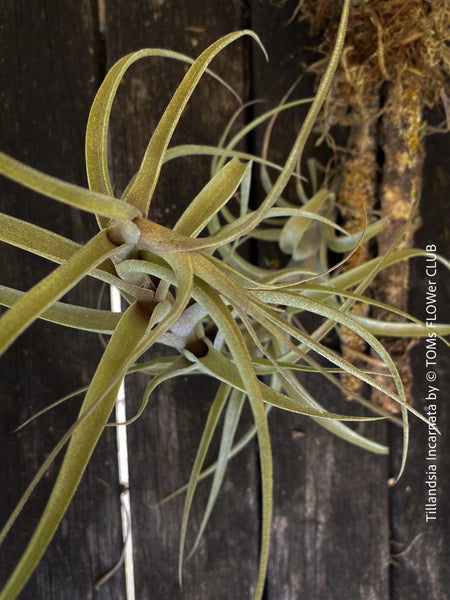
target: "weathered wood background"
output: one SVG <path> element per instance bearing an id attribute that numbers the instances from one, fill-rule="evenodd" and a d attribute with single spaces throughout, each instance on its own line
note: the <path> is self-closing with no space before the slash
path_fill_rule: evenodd
<path id="1" fill-rule="evenodd" d="M 391 490 L 386 482 L 397 472 L 400 453 L 399 433 L 386 425 L 371 426 L 370 433 L 393 448 L 389 459 L 373 456 L 336 439 L 307 420 L 280 411 L 270 416 L 275 466 L 274 524 L 265 600 L 377 600 L 450 599 L 450 511 L 449 462 L 448 358 L 442 346 L 438 372 L 440 392 L 438 423 L 443 434 L 438 447 L 438 520 L 426 524 L 424 510 L 427 427 L 413 419 L 409 461 L 402 481 Z M 167 47 L 195 56 L 219 36 L 248 26 L 258 32 L 271 58 L 267 65 L 255 43 L 238 42 L 215 61 L 215 68 L 246 98 L 263 98 L 271 108 L 298 75 L 312 45 L 304 25 L 287 22 L 297 1 L 289 0 L 283 10 L 257 0 L 183 0 L 81 0 L 77 2 L 0 0 L 0 46 L 1 150 L 50 174 L 85 186 L 83 136 L 90 104 L 107 68 L 125 53 L 144 47 Z M 200 550 L 185 566 L 183 589 L 177 583 L 177 550 L 183 498 L 156 509 L 153 504 L 187 480 L 215 385 L 198 378 L 165 386 L 153 398 L 144 416 L 128 429 L 137 599 L 233 600 L 251 598 L 256 578 L 260 524 L 259 474 L 256 447 L 252 444 L 233 462 Z M 34 412 L 90 380 L 102 349 L 96 335 L 78 333 L 45 323 L 35 323 L 1 360 L 0 398 L 1 524 L 5 521 L 43 459 L 76 417 L 78 399 L 59 407 L 14 436 L 11 431 Z M 120 507 L 114 430 L 106 430 L 62 525 L 20 598 L 52 600 L 125 599 L 125 588 L 122 568 L 97 591 L 94 583 L 117 561 L 121 551 Z M 111 143 L 116 188 L 120 190 L 135 171 L 150 134 L 185 69 L 178 63 L 156 59 L 137 64 L 128 75 L 113 112 Z M 417 245 L 436 244 L 439 253 L 449 256 L 450 136 L 436 135 L 427 141 L 428 154 L 422 200 L 424 225 L 417 235 Z M 66 208 L 2 179 L 1 205 L 4 211 L 47 227 L 82 242 L 96 231 L 91 216 Z M 237 104 L 229 93 L 205 77 L 188 108 L 175 137 L 177 142 L 215 143 Z M 151 209 L 154 218 L 170 225 L 208 177 L 208 163 L 189 159 L 168 168 Z M 42 482 L 0 551 L 0 575 L 2 584 L 25 546 L 48 495 L 56 465 Z M 53 266 L 1 245 L 1 282 L 26 290 Z M 414 264 L 410 311 L 425 318 L 425 261 L 417 260 Z M 301 111 L 284 118 L 284 131 L 274 136 L 274 158 L 282 161 L 302 119 Z M 420 410 L 425 403 L 424 344 L 414 347 L 415 405 Z M 95 307 L 100 289 L 90 283 L 78 286 L 67 299 Z M 448 320 L 449 278 L 439 269 L 439 320 Z M 190 532 L 198 527 L 209 488 L 203 484 L 194 507 Z M 127 388 L 131 414 L 145 383 L 137 377 Z M 312 382 L 321 398 L 335 393 L 319 380 Z M 259 135 L 248 140 L 250 149 L 258 151 Z M 302 93 L 311 93 L 312 81 L 306 80 Z"/>

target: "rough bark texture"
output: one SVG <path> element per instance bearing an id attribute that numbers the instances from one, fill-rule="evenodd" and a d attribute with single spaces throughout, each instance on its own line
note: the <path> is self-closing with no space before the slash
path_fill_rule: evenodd
<path id="1" fill-rule="evenodd" d="M 388 109 L 382 119 L 382 146 L 384 154 L 383 175 L 381 190 L 381 210 L 386 219 L 386 226 L 377 238 L 378 253 L 381 257 L 386 253 L 411 215 L 411 210 L 416 210 L 422 187 L 422 175 L 424 156 L 424 135 L 425 125 L 422 118 L 423 107 L 422 96 L 415 78 L 411 80 L 406 79 L 402 84 L 388 85 L 387 102 Z M 407 309 L 409 289 L 409 262 L 405 261 L 383 270 L 377 278 L 374 294 L 376 299 L 403 311 Z M 404 384 L 407 401 L 412 404 L 411 388 L 412 378 L 409 350 L 411 346 L 411 340 L 407 338 L 393 340 L 383 339 L 394 359 Z M 414 231 L 418 227 L 419 220 L 416 216 L 409 224 L 396 247 L 399 250 L 412 247 Z M 378 390 L 374 390 L 372 396 L 374 402 L 394 412 L 398 412 L 398 406 Z M 378 313 L 378 318 L 392 321 L 401 320 L 402 317 L 384 312 Z M 379 379 L 394 392 L 394 383 L 388 378 Z"/>
<path id="2" fill-rule="evenodd" d="M 378 141 L 376 120 L 375 116 L 378 108 L 377 96 L 371 102 L 366 101 L 370 108 L 368 121 L 362 125 L 353 126 L 348 146 L 348 156 L 344 163 L 343 180 L 339 190 L 337 201 L 343 220 L 343 227 L 351 234 L 362 232 L 371 221 L 371 215 L 376 203 L 378 165 L 377 161 Z M 341 326 L 340 331 L 341 345 L 343 356 L 359 367 L 366 366 L 357 355 L 365 352 L 367 346 L 363 339 L 347 327 Z M 349 270 L 367 261 L 371 257 L 367 242 L 359 247 L 350 255 L 343 266 L 343 270 Z M 349 391 L 361 395 L 364 385 L 362 381 L 346 373 L 342 377 L 342 382 Z M 367 304 L 356 302 L 351 309 L 359 315 L 367 316 L 370 308 Z M 347 398 L 352 399 L 351 392 Z"/>

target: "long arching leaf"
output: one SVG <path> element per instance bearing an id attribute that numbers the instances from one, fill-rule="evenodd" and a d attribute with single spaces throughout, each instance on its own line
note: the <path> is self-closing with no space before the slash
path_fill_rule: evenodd
<path id="1" fill-rule="evenodd" d="M 246 34 L 253 38 L 260 44 L 258 36 L 249 30 L 245 30 L 227 35 L 211 45 L 197 58 L 183 79 L 168 105 L 147 147 L 141 166 L 133 183 L 125 199 L 129 203 L 137 207 L 146 217 L 164 159 L 164 155 L 176 126 L 187 103 L 206 69 L 215 56 L 228 45 Z"/>

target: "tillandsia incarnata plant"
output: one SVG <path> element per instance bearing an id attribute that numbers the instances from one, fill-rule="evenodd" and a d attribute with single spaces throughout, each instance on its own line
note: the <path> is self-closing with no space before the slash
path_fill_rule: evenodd
<path id="1" fill-rule="evenodd" d="M 169 147 L 171 137 L 185 106 L 212 59 L 224 48 L 245 34 L 258 39 L 251 31 L 232 33 L 214 43 L 193 62 L 171 100 L 151 138 L 140 167 L 120 199 L 114 198 L 107 160 L 107 137 L 111 107 L 120 82 L 130 65 L 144 57 L 159 55 L 185 60 L 180 54 L 159 50 L 143 50 L 123 57 L 108 73 L 92 105 L 86 132 L 86 161 L 89 190 L 53 178 L 0 153 L 0 173 L 49 197 L 95 214 L 101 231 L 83 246 L 41 227 L 0 214 L 0 240 L 44 257 L 60 265 L 26 293 L 0 286 L 0 301 L 11 308 L 0 319 L 0 352 L 4 352 L 35 319 L 41 318 L 70 327 L 111 336 L 82 404 L 77 420 L 52 451 L 0 533 L 2 542 L 40 478 L 58 453 L 68 444 L 65 456 L 45 510 L 17 566 L 0 594 L 1 600 L 15 599 L 38 563 L 66 511 L 97 442 L 110 417 L 121 382 L 127 374 L 138 371 L 151 375 L 137 418 L 157 385 L 181 374 L 204 373 L 221 382 L 212 403 L 188 485 L 181 528 L 179 559 L 180 579 L 190 507 L 213 433 L 225 408 L 223 434 L 211 492 L 200 534 L 208 519 L 228 461 L 253 434 L 257 436 L 260 456 L 263 506 L 260 560 L 255 598 L 262 598 L 268 558 L 272 509 L 272 460 L 266 409 L 273 406 L 312 417 L 336 435 L 376 453 L 387 453 L 387 448 L 356 433 L 342 421 L 384 419 L 383 415 L 364 417 L 335 414 L 322 407 L 295 377 L 297 371 L 319 372 L 343 390 L 338 374 L 347 372 L 387 394 L 401 406 L 404 437 L 403 468 L 408 444 L 408 411 L 426 420 L 406 403 L 401 379 L 389 354 L 375 336 L 387 328 L 395 335 L 427 335 L 425 326 L 406 314 L 404 323 L 391 324 L 362 320 L 350 310 L 381 267 L 418 255 L 421 251 L 393 252 L 338 276 L 330 268 L 318 273 L 305 263 L 299 247 L 313 245 L 308 255 L 323 256 L 323 243 L 359 246 L 353 237 L 331 235 L 337 226 L 321 212 L 331 200 L 329 191 L 320 190 L 302 207 L 288 205 L 280 196 L 294 173 L 307 138 L 329 87 L 343 44 L 350 1 L 345 3 L 334 53 L 291 152 L 259 208 L 250 211 L 248 200 L 252 161 L 265 161 L 234 150 L 235 140 L 226 145 L 224 140 L 216 147 Z M 150 204 L 163 163 L 176 157 L 197 152 L 214 156 L 212 178 L 194 199 L 171 230 L 147 218 Z M 389 391 L 368 372 L 356 367 L 320 341 L 335 324 L 345 325 L 365 340 L 388 369 L 397 389 Z M 59 299 L 87 275 L 117 287 L 128 305 L 123 315 L 61 303 Z M 271 236 L 265 232 L 281 227 L 281 245 L 294 256 L 292 264 L 280 271 L 256 268 L 238 254 L 239 242 L 249 236 Z M 254 420 L 254 429 L 233 447 L 234 435 L 243 403 L 248 397 Z M 138 362 L 155 343 L 163 343 L 177 350 L 173 356 Z M 303 313 L 312 313 L 323 318 L 321 325 L 310 334 L 298 322 Z M 237 194 L 240 214 L 234 218 L 226 205 Z M 441 336 L 450 332 L 446 325 L 434 329 Z M 270 386 L 259 380 L 260 374 L 272 377 Z M 328 366 L 323 366 L 317 357 L 326 359 Z"/>

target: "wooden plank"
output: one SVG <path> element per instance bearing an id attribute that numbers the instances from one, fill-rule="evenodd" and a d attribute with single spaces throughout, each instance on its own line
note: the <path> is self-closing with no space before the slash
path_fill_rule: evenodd
<path id="1" fill-rule="evenodd" d="M 0 91 L 2 111 L 1 150 L 35 167 L 69 181 L 87 185 L 84 170 L 84 130 L 90 104 L 98 84 L 98 59 L 96 2 L 89 0 L 73 3 L 50 1 L 44 3 L 12 2 L 1 0 L 0 52 L 1 58 Z M 52 448 L 75 419 L 80 401 L 76 399 L 42 417 L 18 434 L 12 436 L 12 430 L 38 410 L 90 381 L 102 349 L 97 335 L 80 333 L 45 323 L 35 323 L 2 358 L 0 385 L 0 460 L 3 468 L 0 507 L 0 522 L 4 523 L 31 479 Z M 123 575 L 119 573 L 97 592 L 94 584 L 118 559 L 121 549 L 120 507 L 116 469 L 115 432 L 109 429 L 96 450 L 75 499 L 49 549 L 20 597 L 26 599 L 123 598 Z M 80 242 L 85 241 L 97 230 L 94 218 L 45 199 L 1 178 L 3 211 L 47 227 Z M 18 559 L 33 531 L 50 491 L 57 469 L 53 465 L 1 548 L 0 573 L 2 586 Z M 54 266 L 2 244 L 0 258 L 2 283 L 26 290 Z M 67 296 L 69 302 L 96 306 L 99 288 L 81 284 Z"/>
<path id="2" fill-rule="evenodd" d="M 392 490 L 391 502 L 392 540 L 392 600 L 429 598 L 435 600 L 448 597 L 450 586 L 450 575 L 448 567 L 450 559 L 450 458 L 447 433 L 450 426 L 450 411 L 447 401 L 450 382 L 448 350 L 439 340 L 435 348 L 433 337 L 416 346 L 412 351 L 412 369 L 415 376 L 413 389 L 414 405 L 425 417 L 429 406 L 431 416 L 436 412 L 437 424 L 442 434 L 437 438 L 435 451 L 433 434 L 426 425 L 416 419 L 411 419 L 411 436 L 409 457 L 404 476 Z M 421 201 L 422 226 L 416 234 L 415 245 L 421 248 L 435 244 L 437 253 L 449 258 L 450 244 L 448 236 L 449 214 L 446 208 L 450 192 L 450 135 L 432 135 L 427 140 L 423 187 Z M 435 305 L 437 322 L 448 322 L 450 301 L 450 279 L 444 267 L 435 263 L 433 253 L 429 254 L 428 260 L 416 259 L 411 262 L 411 275 L 410 312 L 421 319 L 433 318 Z M 396 439 L 395 469 L 399 463 L 400 440 Z M 436 381 L 427 381 L 426 373 L 436 373 Z M 435 484 L 437 492 L 437 504 L 433 504 Z M 436 305 L 431 301 L 436 293 Z M 427 519 L 427 503 L 430 508 Z"/>
<path id="3" fill-rule="evenodd" d="M 388 567 L 389 533 L 387 494 L 388 464 L 386 458 L 371 455 L 336 438 L 309 420 L 278 411 L 270 416 L 271 434 L 274 458 L 274 519 L 271 558 L 266 594 L 267 599 L 286 600 L 302 597 L 319 599 L 364 598 L 389 598 L 389 571 Z M 253 1 L 251 27 L 260 35 L 269 55 L 268 66 L 256 52 L 253 58 L 253 95 L 268 99 L 267 108 L 276 105 L 301 72 L 302 63 L 311 64 L 314 56 L 307 50 L 315 43 L 307 35 L 308 27 L 295 21 L 288 25 L 295 3 L 287 3 L 284 8 L 276 8 L 268 3 Z M 299 110 L 280 117 L 272 136 L 271 160 L 283 162 L 306 113 Z M 356 406 L 336 400 L 336 389 L 315 375 L 306 381 L 307 388 L 326 406 L 338 411 L 353 412 Z M 359 431 L 381 442 L 386 442 L 385 426 L 379 424 L 375 427 L 358 427 Z M 306 77 L 291 99 L 310 96 L 313 90 L 311 79 Z M 322 149 L 316 150 L 311 139 L 304 153 L 304 159 L 313 156 L 326 159 Z M 280 251 L 273 247 L 264 260 L 276 261 Z"/>
<path id="4" fill-rule="evenodd" d="M 165 385 L 154 394 L 145 413 L 138 422 L 128 428 L 135 568 L 137 597 L 214 599 L 249 598 L 256 581 L 259 535 L 257 466 L 252 448 L 232 463 L 224 489 L 212 516 L 205 538 L 195 556 L 186 563 L 182 591 L 177 580 L 177 561 L 183 497 L 160 508 L 153 507 L 156 502 L 188 480 L 200 437 L 216 386 L 208 380 L 190 378 Z M 242 27 L 241 2 L 213 3 L 206 1 L 181 2 L 152 0 L 134 3 L 132 12 L 127 3 L 116 1 L 107 3 L 106 45 L 109 64 L 127 52 L 144 47 L 160 47 L 172 49 L 196 56 L 211 43 L 224 34 Z M 135 66 L 124 84 L 112 125 L 112 153 L 117 186 L 120 191 L 137 168 L 150 135 L 185 70 L 184 66 L 168 60 L 152 59 Z M 196 91 L 175 133 L 174 142 L 216 143 L 229 118 L 238 105 L 231 94 L 206 77 Z M 183 209 L 207 181 L 210 160 L 180 160 L 164 169 L 151 208 L 151 218 L 172 226 Z M 215 60 L 212 66 L 242 94 L 244 86 L 244 45 L 236 44 Z M 199 526 L 210 485 L 202 485 L 192 513 L 187 548 L 193 543 L 193 534 Z M 129 414 L 138 406 L 146 381 L 136 379 L 127 386 Z"/>

